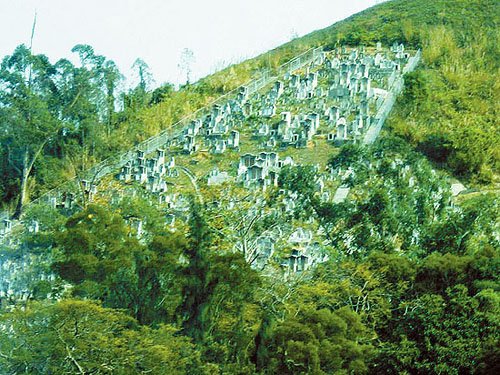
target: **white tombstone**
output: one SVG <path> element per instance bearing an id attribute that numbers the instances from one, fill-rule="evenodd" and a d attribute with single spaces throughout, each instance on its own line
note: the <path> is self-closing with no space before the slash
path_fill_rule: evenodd
<path id="1" fill-rule="evenodd" d="M 232 148 L 238 148 L 239 146 L 240 134 L 238 131 L 234 130 L 232 130 L 230 136 L 228 140 L 228 146 Z"/>

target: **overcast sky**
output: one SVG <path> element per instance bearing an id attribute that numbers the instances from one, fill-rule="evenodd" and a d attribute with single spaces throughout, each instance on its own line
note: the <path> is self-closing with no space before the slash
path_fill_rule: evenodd
<path id="1" fill-rule="evenodd" d="M 137 57 L 141 57 L 149 66 L 157 85 L 166 82 L 180 83 L 185 79 L 178 66 L 182 50 L 188 47 L 194 54 L 192 81 L 218 70 L 222 67 L 266 51 L 290 40 L 293 35 L 301 36 L 315 30 L 323 28 L 375 4 L 375 0 L 147 0 L 0 0 L 0 57 L 11 54 L 16 46 L 23 43 L 28 46 L 35 9 L 37 13 L 37 22 L 32 52 L 46 54 L 52 62 L 64 57 L 76 62 L 70 49 L 77 44 L 91 44 L 96 52 L 116 62 L 123 74 L 130 78 L 130 68 Z"/>

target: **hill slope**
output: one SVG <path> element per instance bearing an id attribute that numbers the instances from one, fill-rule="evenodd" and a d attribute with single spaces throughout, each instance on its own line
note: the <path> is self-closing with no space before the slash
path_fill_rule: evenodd
<path id="1" fill-rule="evenodd" d="M 488 183 L 497 179 L 499 158 L 497 123 L 499 82 L 498 73 L 498 40 L 499 6 L 495 0 L 471 1 L 390 1 L 367 10 L 329 27 L 292 41 L 266 54 L 230 67 L 176 92 L 167 86 L 146 94 L 141 85 L 125 97 L 125 111 L 102 117 L 108 110 L 102 97 L 83 97 L 82 92 L 90 96 L 89 86 L 66 95 L 67 129 L 73 129 L 76 123 L 81 122 L 90 130 L 84 138 L 81 132 L 76 132 L 64 140 L 52 140 L 42 150 L 42 158 L 35 163 L 28 195 L 35 195 L 57 185 L 60 181 L 98 161 L 129 148 L 138 142 L 157 133 L 221 95 L 241 85 L 264 69 L 273 69 L 298 54 L 312 47 L 322 45 L 332 49 L 337 43 L 356 45 L 362 43 L 373 46 L 378 40 L 389 46 L 396 41 L 414 48 L 424 47 L 424 64 L 411 80 L 406 101 L 401 103 L 399 115 L 394 116 L 391 126 L 397 134 L 401 135 L 434 160 L 448 167 L 458 176 L 471 178 L 479 183 Z M 2 156 L 2 203 L 15 202 L 19 192 L 20 175 L 9 163 L 9 156 L 5 147 Z M 85 73 L 91 79 L 98 79 L 92 64 L 87 64 L 89 71 Z M 76 50 L 83 58 L 90 52 L 81 47 Z"/>
<path id="2" fill-rule="evenodd" d="M 251 78 L 314 46 L 325 45 L 320 64 L 309 64 L 273 83 L 241 99 L 228 101 L 185 129 L 186 134 L 153 155 L 134 154 L 134 160 L 116 175 L 81 183 L 81 199 L 66 193 L 31 208 L 22 216 L 27 229 L 12 246 L 0 250 L 0 373 L 27 373 L 290 374 L 401 373 L 424 374 L 499 373 L 499 195 L 482 193 L 452 197 L 448 172 L 436 170 L 436 164 L 481 185 L 495 181 L 498 171 L 497 97 L 498 93 L 498 5 L 492 1 L 392 1 L 385 3 L 256 58 L 231 67 L 175 92 L 169 86 L 149 94 L 141 85 L 126 96 L 126 110 L 115 115 L 97 104 L 113 95 L 91 97 L 97 86 L 85 84 L 106 76 L 112 87 L 112 66 L 103 71 L 94 66 L 76 71 L 63 61 L 55 71 L 44 58 L 37 58 L 37 100 L 28 100 L 37 121 L 22 122 L 23 107 L 0 107 L 2 119 L 16 125 L 46 125 L 29 134 L 34 145 L 44 130 L 58 130 L 60 136 L 47 138 L 34 165 L 28 191 L 40 192 L 105 157 L 128 148 Z M 361 145 L 366 113 L 382 107 L 407 57 L 398 45 L 390 52 L 374 45 L 379 40 L 390 46 L 395 40 L 423 50 L 423 65 L 405 77 L 407 85 L 388 121 L 390 126 L 374 144 Z M 10 165 L 17 140 L 13 133 L 2 152 L 3 190 L 15 197 L 14 179 L 21 176 Z M 44 85 L 60 70 L 78 90 L 59 91 L 67 96 L 52 96 L 54 86 Z M 16 70 L 29 55 L 22 49 L 5 63 Z M 360 51 L 371 65 L 372 90 L 367 90 Z M 101 61 L 87 47 L 78 50 L 94 63 Z M 201 131 L 210 144 L 190 142 Z M 21 75 L 7 76 L 24 88 Z M 351 44 L 356 50 L 340 48 L 339 41 Z M 228 132 L 229 125 L 240 133 Z"/>

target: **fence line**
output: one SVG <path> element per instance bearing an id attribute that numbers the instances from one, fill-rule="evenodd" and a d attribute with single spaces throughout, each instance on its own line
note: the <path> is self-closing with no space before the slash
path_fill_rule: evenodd
<path id="1" fill-rule="evenodd" d="M 395 105 L 396 98 L 401 92 L 404 86 L 404 79 L 403 75 L 414 70 L 420 61 L 421 57 L 421 50 L 418 50 L 415 56 L 411 57 L 408 62 L 402 70 L 403 74 L 394 79 L 385 99 L 382 105 L 379 109 L 375 117 L 375 124 L 372 124 L 366 133 L 363 139 L 363 144 L 370 144 L 374 142 L 380 132 L 383 125 L 389 114 L 392 110 L 394 103 Z"/>

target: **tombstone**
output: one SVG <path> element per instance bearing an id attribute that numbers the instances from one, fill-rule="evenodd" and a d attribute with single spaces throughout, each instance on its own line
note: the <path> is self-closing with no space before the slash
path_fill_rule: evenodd
<path id="1" fill-rule="evenodd" d="M 50 207 L 54 209 L 58 208 L 57 207 L 57 198 L 55 197 L 49 197 L 48 202 Z"/>
<path id="2" fill-rule="evenodd" d="M 175 159 L 173 155 L 168 162 L 167 165 L 167 167 L 169 170 L 175 168 Z"/>
<path id="3" fill-rule="evenodd" d="M 268 167 L 274 167 L 279 157 L 278 157 L 277 153 L 273 152 L 260 152 L 256 161 L 256 163 L 261 162 Z"/>
<path id="4" fill-rule="evenodd" d="M 140 166 L 145 166 L 146 164 L 146 159 L 143 157 L 139 157 L 135 160 L 137 161 L 137 165 Z"/>
<path id="5" fill-rule="evenodd" d="M 276 106 L 277 105 L 268 103 L 263 107 L 261 112 L 261 116 L 266 117 L 271 117 L 275 115 L 276 113 Z"/>
<path id="6" fill-rule="evenodd" d="M 227 124 L 226 120 L 223 120 L 218 122 L 213 126 L 212 130 L 212 134 L 215 135 L 223 135 L 227 133 L 229 129 L 229 125 Z"/>
<path id="7" fill-rule="evenodd" d="M 308 121 L 309 119 L 315 134 L 320 125 L 320 117 L 318 113 L 312 113 L 308 115 Z"/>
<path id="8" fill-rule="evenodd" d="M 149 175 L 147 178 L 146 185 L 146 190 L 150 191 L 151 192 L 155 192 L 156 190 L 157 181 L 157 177 L 153 175 Z"/>
<path id="9" fill-rule="evenodd" d="M 227 172 L 220 172 L 216 167 L 215 169 L 211 171 L 208 178 L 207 183 L 208 186 L 214 186 L 219 185 L 229 180 L 229 176 Z"/>
<path id="10" fill-rule="evenodd" d="M 377 42 L 376 45 L 376 51 L 378 52 L 382 50 L 382 44 L 381 42 Z"/>
<path id="11" fill-rule="evenodd" d="M 467 189 L 463 184 L 458 181 L 452 183 L 450 189 L 452 196 L 454 196 L 454 197 L 460 194 Z"/>
<path id="12" fill-rule="evenodd" d="M 288 266 L 289 272 L 296 273 L 300 273 L 308 269 L 309 265 L 309 257 L 304 254 L 303 254 L 298 250 L 294 249 L 292 253 L 288 258 Z"/>
<path id="13" fill-rule="evenodd" d="M 332 106 L 328 111 L 328 118 L 329 122 L 331 122 L 336 123 L 338 120 L 340 116 L 340 112 L 338 107 L 336 106 Z"/>
<path id="14" fill-rule="evenodd" d="M 359 105 L 359 113 L 361 117 L 366 118 L 368 115 L 369 108 L 368 105 L 368 101 L 366 100 L 362 100 Z"/>
<path id="15" fill-rule="evenodd" d="M 267 124 L 261 124 L 257 131 L 257 136 L 267 136 L 269 133 L 269 125 Z"/>
<path id="16" fill-rule="evenodd" d="M 240 161 L 239 165 L 241 166 L 248 167 L 252 166 L 255 162 L 256 158 L 256 156 L 252 154 L 245 154 L 240 157 Z"/>
<path id="17" fill-rule="evenodd" d="M 291 112 L 287 112 L 289 111 L 285 112 L 281 112 L 281 122 L 285 124 L 286 124 L 287 127 L 289 127 L 291 123 Z"/>
<path id="18" fill-rule="evenodd" d="M 349 58 L 352 62 L 353 61 L 357 60 L 358 56 L 358 51 L 357 49 L 353 49 L 350 54 Z"/>
<path id="19" fill-rule="evenodd" d="M 158 188 L 160 193 L 166 193 L 168 190 L 168 186 L 166 181 L 162 179 L 159 184 Z"/>
<path id="20" fill-rule="evenodd" d="M 97 194 L 97 185 L 93 184 L 91 184 L 89 190 L 88 189 L 89 197 L 95 196 L 93 195 Z"/>
<path id="21" fill-rule="evenodd" d="M 333 203 L 339 203 L 344 202 L 347 197 L 349 193 L 350 189 L 348 186 L 342 185 L 336 191 L 333 198 Z"/>
<path id="22" fill-rule="evenodd" d="M 165 162 L 165 150 L 161 149 L 157 149 L 156 151 L 156 155 L 157 163 L 159 166 L 163 165 Z"/>
<path id="23" fill-rule="evenodd" d="M 171 178 L 178 178 L 179 176 L 179 171 L 176 169 L 173 168 L 169 170 L 167 176 Z"/>
<path id="24" fill-rule="evenodd" d="M 142 237 L 143 231 L 143 221 L 139 219 L 135 219 L 137 220 L 133 220 L 131 224 L 131 227 L 134 231 L 137 238 L 138 238 Z"/>
<path id="25" fill-rule="evenodd" d="M 313 72 L 315 73 L 309 73 L 308 78 L 308 82 L 309 90 L 314 90 L 318 85 L 318 72 Z"/>
<path id="26" fill-rule="evenodd" d="M 227 143 L 226 141 L 221 139 L 217 139 L 215 142 L 212 153 L 213 152 L 215 154 L 221 154 L 225 152 L 227 147 Z"/>
<path id="27" fill-rule="evenodd" d="M 131 180 L 132 176 L 132 168 L 130 162 L 127 162 L 123 167 L 122 165 L 119 175 L 119 180 L 126 182 L 128 182 Z"/>
<path id="28" fill-rule="evenodd" d="M 192 153 L 196 151 L 196 143 L 195 138 L 194 136 L 186 135 L 185 138 L 183 149 L 184 152 L 188 153 Z"/>
<path id="29" fill-rule="evenodd" d="M 149 173 L 157 173 L 158 165 L 157 159 L 146 159 L 146 168 L 148 169 Z"/>
<path id="30" fill-rule="evenodd" d="M 12 229 L 12 224 L 11 220 L 7 219 L 3 219 L 1 223 L 0 230 L 0 234 L 4 235 L 10 233 Z"/>
<path id="31" fill-rule="evenodd" d="M 201 130 L 202 125 L 202 121 L 200 120 L 192 120 L 189 125 L 186 127 L 185 132 L 186 135 L 198 135 L 200 128 Z"/>
<path id="32" fill-rule="evenodd" d="M 232 130 L 230 136 L 228 140 L 228 147 L 233 148 L 239 148 L 240 133 L 238 131 L 234 130 Z"/>
<path id="33" fill-rule="evenodd" d="M 28 228 L 29 232 L 37 234 L 39 230 L 39 222 L 36 220 L 32 220 Z"/>
<path id="34" fill-rule="evenodd" d="M 278 99 L 282 94 L 284 90 L 284 86 L 283 82 L 279 81 L 276 81 L 274 84 L 273 90 L 276 92 L 277 96 Z"/>
<path id="35" fill-rule="evenodd" d="M 350 78 L 349 86 L 350 90 L 351 97 L 352 96 L 358 93 L 359 89 L 359 80 L 354 76 Z"/>
<path id="36" fill-rule="evenodd" d="M 142 183 L 146 182 L 147 178 L 147 172 L 145 167 L 143 166 L 139 166 L 135 175 L 135 180 L 140 183 L 142 184 Z"/>
<path id="37" fill-rule="evenodd" d="M 75 202 L 75 197 L 73 193 L 66 193 L 64 197 L 64 202 L 63 200 L 64 208 L 70 210 L 73 208 L 74 200 Z"/>
<path id="38" fill-rule="evenodd" d="M 248 168 L 246 173 L 245 180 L 248 181 L 255 181 L 263 179 L 266 175 L 264 167 L 257 165 L 252 165 L 252 166 Z"/>
<path id="39" fill-rule="evenodd" d="M 342 141 L 346 139 L 347 139 L 347 125 L 346 121 L 344 117 L 341 117 L 337 122 L 336 126 L 337 130 L 336 135 L 336 139 Z"/>
<path id="40" fill-rule="evenodd" d="M 274 138 L 276 137 L 271 137 L 271 139 L 270 137 L 266 143 L 266 147 L 271 148 L 272 148 L 276 147 L 277 143 L 276 139 Z"/>
<path id="41" fill-rule="evenodd" d="M 364 77 L 360 79 L 360 87 L 359 91 L 362 93 L 369 93 L 371 89 L 371 83 L 370 78 Z"/>
<path id="42" fill-rule="evenodd" d="M 246 102 L 244 105 L 243 109 L 243 113 L 245 117 L 248 117 L 252 115 L 253 111 L 253 107 L 251 103 L 250 102 Z"/>
<path id="43" fill-rule="evenodd" d="M 294 74 L 293 73 L 290 77 L 290 87 L 295 88 L 297 88 L 300 84 L 300 75 Z"/>

